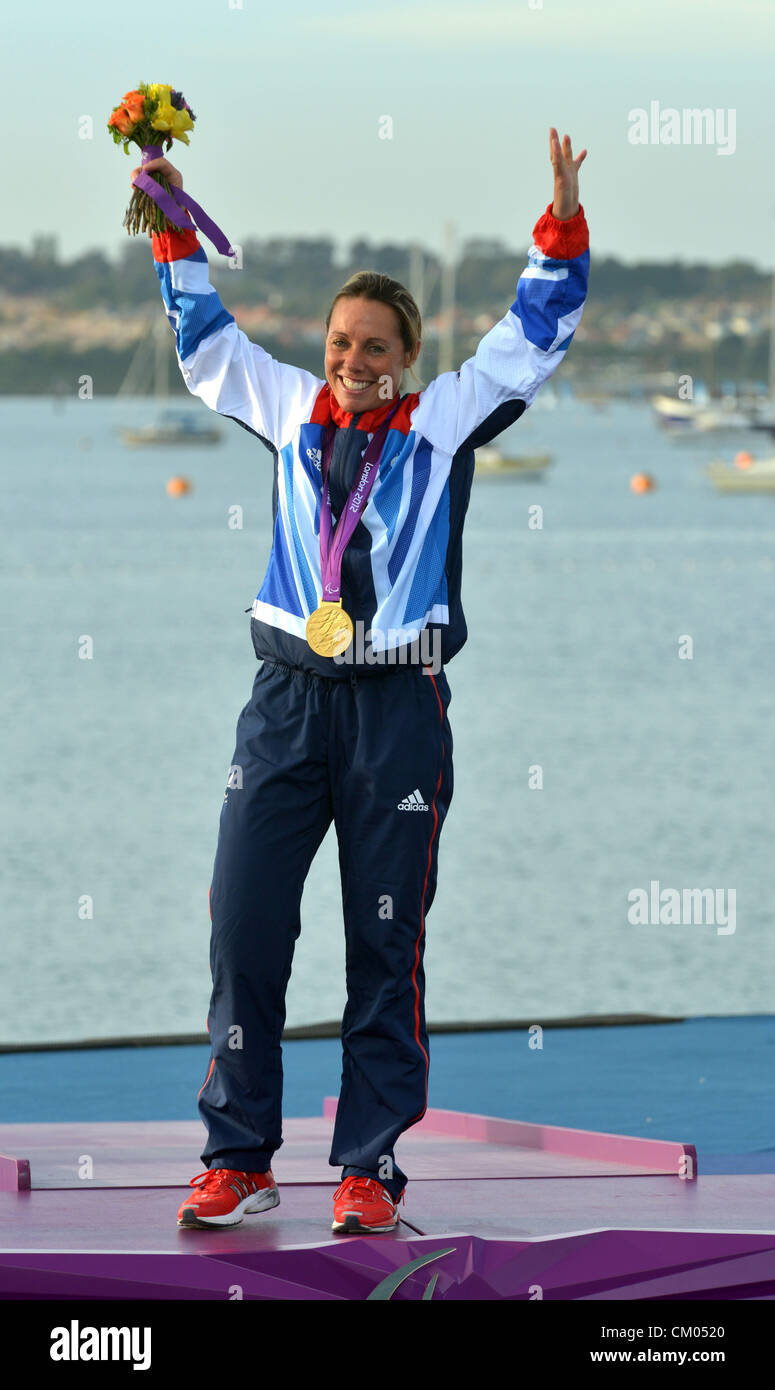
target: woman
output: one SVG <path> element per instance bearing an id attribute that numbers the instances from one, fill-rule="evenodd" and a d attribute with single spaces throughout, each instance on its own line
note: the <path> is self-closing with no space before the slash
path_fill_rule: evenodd
<path id="1" fill-rule="evenodd" d="M 347 1003 L 342 1023 L 342 1083 L 329 1162 L 343 1170 L 334 1198 L 334 1232 L 392 1230 L 407 1178 L 394 1159 L 394 1143 L 426 1110 L 429 1057 L 424 1010 L 424 923 L 435 894 L 439 838 L 453 790 L 452 741 L 447 712 L 451 695 L 444 668 L 467 638 L 460 596 L 462 528 L 474 471 L 474 451 L 517 419 L 561 361 L 581 316 L 588 273 L 588 231 L 578 195 L 579 156 L 550 129 L 555 198 L 535 227 L 528 265 L 518 282 L 516 300 L 458 372 L 446 372 L 421 391 L 400 394 L 402 373 L 416 361 L 421 345 L 421 314 L 407 290 L 387 277 L 364 271 L 343 285 L 326 319 L 325 380 L 275 360 L 241 333 L 208 280 L 207 260 L 193 230 L 153 235 L 153 254 L 187 389 L 261 439 L 274 456 L 274 538 L 266 574 L 251 611 L 251 636 L 261 665 L 237 726 L 236 748 L 223 805 L 210 895 L 212 991 L 208 1022 L 212 1058 L 197 1104 L 209 1133 L 193 1195 L 178 1210 L 179 1226 L 224 1227 L 280 1202 L 270 1163 L 281 1142 L 281 1037 L 304 880 L 332 818 L 338 837 L 346 947 Z M 146 164 L 182 189 L 181 175 L 163 158 Z"/>

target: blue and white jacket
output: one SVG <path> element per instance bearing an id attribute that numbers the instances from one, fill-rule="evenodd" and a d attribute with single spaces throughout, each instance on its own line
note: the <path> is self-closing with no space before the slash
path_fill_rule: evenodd
<path id="1" fill-rule="evenodd" d="M 323 658 L 310 649 L 305 636 L 307 618 L 321 602 L 320 529 L 322 438 L 331 419 L 337 427 L 329 471 L 329 490 L 334 524 L 345 507 L 365 446 L 397 398 L 374 410 L 354 415 L 341 409 L 324 378 L 276 360 L 240 330 L 209 280 L 207 259 L 194 231 L 169 231 L 151 240 L 167 316 L 175 331 L 178 361 L 187 387 L 211 409 L 234 420 L 264 443 L 274 457 L 273 541 L 266 572 L 251 611 L 251 632 L 256 656 L 328 676 L 381 674 L 397 662 L 429 662 L 432 650 L 444 666 L 463 646 L 468 634 L 461 601 L 462 533 L 474 472 L 474 449 L 493 439 L 521 415 L 562 360 L 583 312 L 589 268 L 588 231 L 583 208 L 571 220 L 555 220 L 550 205 L 535 226 L 527 265 L 519 279 L 514 303 L 457 371 L 442 373 L 422 391 L 403 395 L 389 430 L 369 499 L 342 558 L 341 599 L 362 639 L 341 657 Z"/>

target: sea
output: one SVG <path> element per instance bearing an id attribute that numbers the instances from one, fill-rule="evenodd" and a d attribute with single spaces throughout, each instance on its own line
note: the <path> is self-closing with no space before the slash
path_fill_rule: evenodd
<path id="1" fill-rule="evenodd" d="M 775 731 L 775 495 L 723 494 L 706 475 L 710 459 L 775 452 L 767 435 L 745 433 L 676 439 L 662 432 L 646 400 L 582 400 L 568 390 L 539 399 L 497 442 L 504 453 L 550 453 L 552 461 L 542 478 L 476 476 L 464 532 L 462 589 L 469 639 L 448 666 L 455 786 L 440 842 L 438 889 L 426 922 L 426 1013 L 429 1023 L 547 1021 L 581 1016 L 750 1014 L 775 1012 Z M 262 443 L 192 398 L 180 407 L 223 426 L 222 442 L 206 448 L 131 448 L 120 432 L 154 417 L 152 400 L 98 397 L 0 399 L 2 438 L 2 954 L 0 958 L 0 1044 L 204 1033 L 210 993 L 208 892 L 235 727 L 257 672 L 247 612 L 263 578 L 271 544 L 272 459 Z M 309 872 L 287 1001 L 288 1027 L 339 1020 L 346 1001 L 344 939 L 335 832 L 332 826 Z M 174 474 L 190 480 L 189 493 L 172 498 L 165 485 Z M 636 494 L 630 479 L 650 474 L 654 488 Z"/>

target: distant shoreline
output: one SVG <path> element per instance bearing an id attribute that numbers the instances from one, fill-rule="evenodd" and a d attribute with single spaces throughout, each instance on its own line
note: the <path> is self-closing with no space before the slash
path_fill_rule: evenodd
<path id="1" fill-rule="evenodd" d="M 764 336 L 741 355 L 739 340 L 718 342 L 712 355 L 678 347 L 667 353 L 636 354 L 609 345 L 604 348 L 581 341 L 572 343 L 556 387 L 559 393 L 647 400 L 654 393 L 678 394 L 679 377 L 687 374 L 713 391 L 720 387 L 767 391 L 769 342 Z M 93 399 L 116 398 L 137 347 L 135 343 L 130 350 L 120 351 L 102 346 L 74 349 L 49 347 L 32 350 L 0 352 L 0 396 L 78 399 L 79 381 L 85 374 L 92 378 Z M 274 357 L 323 377 L 323 343 L 316 349 L 307 341 L 278 343 L 266 337 L 261 344 Z M 177 401 L 193 399 L 184 382 L 172 350 L 168 376 L 169 395 Z M 425 385 L 437 375 L 434 343 L 423 353 L 417 370 Z M 476 345 L 460 344 L 455 358 L 460 362 L 472 355 Z"/>
<path id="2" fill-rule="evenodd" d="M 211 1039 L 207 1033 L 186 1033 L 169 1035 L 144 1035 L 33 1043 L 0 1044 L 0 1054 L 23 1052 L 58 1051 L 137 1047 L 209 1045 Z M 668 1024 L 687 1021 L 684 1016 L 666 1016 L 635 1014 L 584 1015 L 540 1021 L 541 1029 L 558 1028 Z M 513 1031 L 525 1031 L 536 1025 L 536 1018 L 525 1020 L 445 1022 L 427 1025 L 428 1034 Z M 310 1039 L 340 1038 L 341 1021 L 334 1021 L 286 1028 L 283 1033 L 283 1041 Z"/>

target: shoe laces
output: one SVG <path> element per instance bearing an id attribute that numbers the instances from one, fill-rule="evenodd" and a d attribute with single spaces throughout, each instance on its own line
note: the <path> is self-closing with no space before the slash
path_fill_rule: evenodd
<path id="1" fill-rule="evenodd" d="M 215 1192 L 221 1187 L 230 1185 L 235 1175 L 249 1181 L 251 1176 L 246 1172 L 241 1170 L 230 1170 L 222 1168 L 205 1170 L 191 1179 L 189 1185 L 197 1188 L 202 1192 Z"/>
<path id="2" fill-rule="evenodd" d="M 403 1201 L 403 1192 L 399 1198 L 394 1198 L 379 1180 L 358 1176 L 353 1176 L 344 1180 L 334 1194 L 334 1202 L 347 1191 L 347 1196 L 353 1200 L 362 1202 L 384 1193 L 388 1196 L 395 1206 L 399 1201 Z"/>

